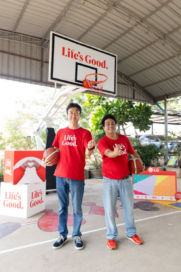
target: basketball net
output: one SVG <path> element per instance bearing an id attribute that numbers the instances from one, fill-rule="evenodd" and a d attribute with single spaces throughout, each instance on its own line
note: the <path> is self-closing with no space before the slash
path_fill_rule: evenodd
<path id="1" fill-rule="evenodd" d="M 94 74 L 89 74 L 85 76 L 85 78 L 83 82 L 83 85 L 86 89 L 87 87 L 90 91 L 91 92 L 95 94 L 101 94 L 103 91 L 103 84 L 107 81 L 108 77 L 106 75 L 97 73 L 92 73 Z"/>

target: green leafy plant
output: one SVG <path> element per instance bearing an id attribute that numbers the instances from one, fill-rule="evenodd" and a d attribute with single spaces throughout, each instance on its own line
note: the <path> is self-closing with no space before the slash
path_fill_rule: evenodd
<path id="1" fill-rule="evenodd" d="M 134 146 L 135 151 L 138 153 L 146 167 L 152 166 L 154 165 L 158 165 L 159 163 L 158 161 L 161 155 L 161 150 L 156 147 L 156 146 L 151 144 L 146 146 L 142 146 L 139 142 L 136 146 Z"/>
<path id="2" fill-rule="evenodd" d="M 101 169 L 102 165 L 102 157 L 98 150 L 97 149 L 95 150 L 94 151 L 91 156 L 91 158 L 87 159 L 86 160 L 86 167 L 90 169 Z"/>
<path id="3" fill-rule="evenodd" d="M 104 131 L 102 127 L 101 122 L 102 117 L 106 114 L 110 114 L 114 115 L 117 120 L 117 127 L 119 133 L 121 127 L 125 135 L 126 133 L 125 126 L 131 122 L 135 129 L 139 129 L 141 131 L 147 131 L 152 123 L 150 120 L 150 118 L 153 113 L 151 106 L 141 103 L 136 103 L 119 99 L 114 99 L 91 95 L 87 95 L 87 102 L 85 105 L 91 109 L 92 109 L 91 120 L 92 125 L 91 128 L 92 133 L 99 139 L 104 135 Z"/>
<path id="4" fill-rule="evenodd" d="M 31 140 L 26 136 L 23 134 L 22 129 L 24 122 L 23 118 L 16 117 L 14 118 L 10 118 L 6 120 L 5 124 L 4 131 L 1 138 L 1 150 L 3 150 L 7 148 L 9 149 L 16 150 L 29 150 L 36 149 L 36 147 L 35 140 Z"/>
<path id="5" fill-rule="evenodd" d="M 4 174 L 4 160 L 2 157 L 0 160 L 0 176 L 1 178 Z"/>
<path id="6" fill-rule="evenodd" d="M 3 134 L 4 133 L 0 132 L 0 150 L 5 150 L 5 142 L 3 138 Z"/>

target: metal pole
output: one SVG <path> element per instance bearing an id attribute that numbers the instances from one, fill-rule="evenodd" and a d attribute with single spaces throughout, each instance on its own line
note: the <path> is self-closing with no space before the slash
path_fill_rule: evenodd
<path id="1" fill-rule="evenodd" d="M 159 105 L 158 101 L 156 101 L 156 105 L 164 112 L 164 118 L 165 120 L 164 119 L 165 123 L 164 121 L 165 125 L 165 138 L 164 145 L 165 149 L 164 156 L 164 164 L 166 167 L 168 156 L 168 123 L 167 108 L 167 97 L 165 97 L 164 102 L 165 100 L 164 107 L 165 105 L 164 109 Z"/>
<path id="2" fill-rule="evenodd" d="M 168 154 L 168 127 L 167 112 L 167 97 L 165 96 L 164 102 L 165 100 L 164 107 L 164 115 L 165 119 L 164 117 L 165 121 L 165 150 L 164 159 L 165 165 L 167 164 Z"/>

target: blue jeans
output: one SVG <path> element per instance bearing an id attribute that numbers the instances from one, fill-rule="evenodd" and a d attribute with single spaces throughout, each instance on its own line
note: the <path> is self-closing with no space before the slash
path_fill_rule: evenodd
<path id="1" fill-rule="evenodd" d="M 107 233 L 106 238 L 109 239 L 113 240 L 118 237 L 118 233 L 115 220 L 115 214 L 114 216 L 118 196 L 118 192 L 120 197 L 120 198 L 124 212 L 124 217 L 126 229 L 126 234 L 129 238 L 130 237 L 136 234 L 136 229 L 134 219 L 133 204 L 134 206 L 133 189 L 131 179 L 131 178 L 116 180 L 103 177 L 103 199 L 105 212 L 105 216 L 107 229 Z"/>
<path id="2" fill-rule="evenodd" d="M 59 222 L 58 229 L 60 236 L 67 237 L 68 233 L 67 222 L 68 216 L 69 196 L 69 188 L 70 186 L 72 200 L 73 210 L 74 224 L 72 238 L 74 238 L 77 236 L 81 237 L 80 236 L 82 235 L 80 231 L 81 224 L 82 220 L 82 202 L 84 191 L 84 181 L 75 180 L 66 178 L 58 177 L 56 177 L 56 185 L 59 204 L 59 213 L 58 211 Z"/>

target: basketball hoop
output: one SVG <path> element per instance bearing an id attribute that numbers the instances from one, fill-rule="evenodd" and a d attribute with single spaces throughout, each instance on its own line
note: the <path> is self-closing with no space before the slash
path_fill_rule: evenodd
<path id="1" fill-rule="evenodd" d="M 103 92 L 103 84 L 107 81 L 108 77 L 106 75 L 98 73 L 94 73 L 86 75 L 84 81 L 83 79 L 83 84 L 84 88 L 90 89 L 91 92 L 100 94 L 101 93 Z M 100 79 L 98 80 L 97 81 L 97 76 Z"/>

